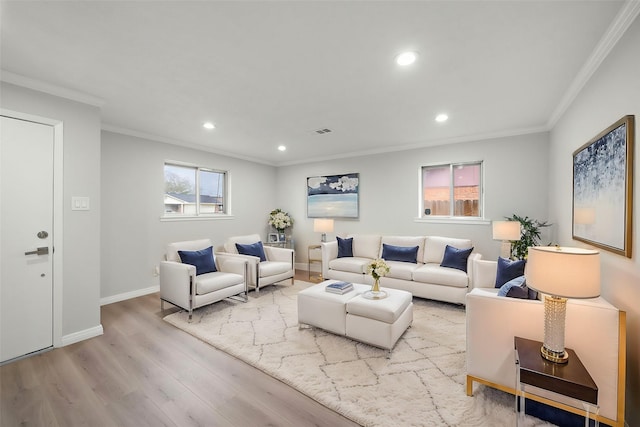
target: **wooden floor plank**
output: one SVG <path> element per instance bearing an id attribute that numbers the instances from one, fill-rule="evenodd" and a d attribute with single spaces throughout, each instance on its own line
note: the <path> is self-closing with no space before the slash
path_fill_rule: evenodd
<path id="1" fill-rule="evenodd" d="M 169 305 L 161 312 L 158 294 L 153 294 L 101 307 L 101 321 L 105 335 L 0 366 L 0 425 L 75 426 L 229 426 L 285 426 L 352 427 L 358 425 L 253 367 L 199 340 L 163 321 L 162 317 L 178 309 Z M 307 280 L 307 272 L 297 272 L 296 279 Z"/>

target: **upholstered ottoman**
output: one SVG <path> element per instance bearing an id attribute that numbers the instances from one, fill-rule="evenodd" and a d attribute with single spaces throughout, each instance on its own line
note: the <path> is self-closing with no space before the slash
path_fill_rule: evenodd
<path id="1" fill-rule="evenodd" d="M 406 291 L 384 288 L 389 297 L 379 300 L 366 299 L 363 295 L 357 295 L 346 302 L 346 336 L 391 351 L 399 338 L 411 324 L 413 319 L 412 293 Z"/>
<path id="2" fill-rule="evenodd" d="M 368 290 L 370 290 L 371 286 L 362 284 L 353 284 L 354 290 L 341 295 L 332 293 L 325 290 L 326 285 L 336 280 L 328 280 L 308 288 L 298 293 L 298 323 L 300 328 L 303 324 L 317 327 L 340 335 L 346 335 L 345 318 L 346 314 L 345 307 L 347 301 Z"/>

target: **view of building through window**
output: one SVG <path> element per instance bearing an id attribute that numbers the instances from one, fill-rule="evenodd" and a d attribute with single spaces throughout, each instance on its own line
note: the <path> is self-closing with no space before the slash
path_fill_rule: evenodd
<path id="1" fill-rule="evenodd" d="M 226 172 L 212 170 L 203 168 L 166 163 L 164 167 L 165 191 L 164 197 L 165 215 L 181 215 L 190 216 L 226 213 Z"/>
<path id="2" fill-rule="evenodd" d="M 452 164 L 433 166 L 426 166 L 422 168 L 422 183 L 423 205 L 422 216 L 428 216 L 478 217 L 482 216 L 481 207 L 481 162 L 464 164 Z"/>

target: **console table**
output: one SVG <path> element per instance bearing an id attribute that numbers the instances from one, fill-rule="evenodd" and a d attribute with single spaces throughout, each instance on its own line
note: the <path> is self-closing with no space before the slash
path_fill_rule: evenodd
<path id="1" fill-rule="evenodd" d="M 596 427 L 599 425 L 597 415 L 599 410 L 598 403 L 598 388 L 595 383 L 575 352 L 571 349 L 564 349 L 569 355 L 569 361 L 565 364 L 557 364 L 543 359 L 540 354 L 540 348 L 544 343 L 515 336 L 514 340 L 516 369 L 516 410 L 518 410 L 518 400 L 520 410 L 516 418 L 516 425 L 522 425 L 525 409 L 525 399 L 531 395 L 538 397 L 537 400 L 543 403 L 547 400 L 577 408 L 582 410 L 585 417 L 585 427 L 589 427 L 589 419 L 592 414 Z M 563 405 L 553 405 L 559 407 Z"/>

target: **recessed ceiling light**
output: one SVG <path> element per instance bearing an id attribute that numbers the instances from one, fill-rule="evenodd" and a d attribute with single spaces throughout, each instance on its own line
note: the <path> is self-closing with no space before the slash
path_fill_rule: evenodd
<path id="1" fill-rule="evenodd" d="M 215 125 L 213 123 L 209 122 L 205 122 L 203 125 L 203 126 L 205 129 L 209 129 L 210 130 L 215 128 Z"/>
<path id="2" fill-rule="evenodd" d="M 448 115 L 446 114 L 440 114 L 435 117 L 435 119 L 436 121 L 441 123 L 447 121 L 448 119 Z"/>
<path id="3" fill-rule="evenodd" d="M 279 145 L 278 148 L 279 151 L 286 151 L 287 147 L 286 149 L 286 146 L 282 145 Z"/>
<path id="4" fill-rule="evenodd" d="M 417 54 L 418 53 L 409 51 L 410 52 L 404 52 L 400 54 L 396 57 L 396 63 L 401 66 L 405 66 L 413 64 L 416 60 L 417 58 Z"/>

